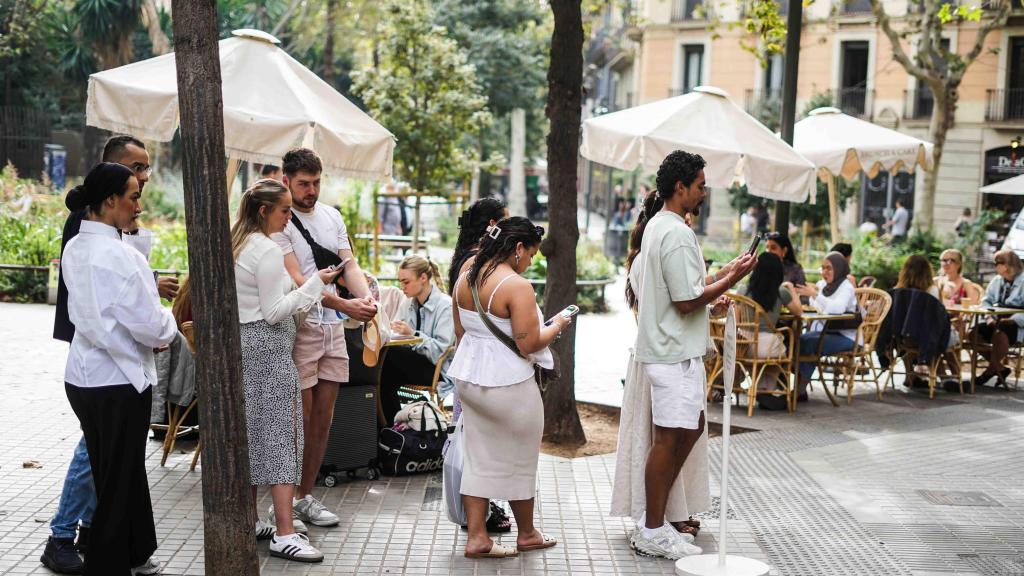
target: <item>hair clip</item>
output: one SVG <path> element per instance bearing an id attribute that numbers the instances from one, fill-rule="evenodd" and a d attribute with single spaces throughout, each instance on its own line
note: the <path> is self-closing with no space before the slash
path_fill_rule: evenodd
<path id="1" fill-rule="evenodd" d="M 489 237 L 496 240 L 499 236 L 502 231 L 499 226 L 495 225 L 487 227 L 486 232 Z"/>

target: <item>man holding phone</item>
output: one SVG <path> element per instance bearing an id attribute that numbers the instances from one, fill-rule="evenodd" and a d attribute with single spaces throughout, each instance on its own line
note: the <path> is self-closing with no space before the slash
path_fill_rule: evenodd
<path id="1" fill-rule="evenodd" d="M 285 267 L 292 279 L 300 286 L 318 270 L 314 250 L 325 250 L 337 254 L 344 284 L 355 298 L 344 299 L 339 296 L 335 285 L 328 287 L 322 302 L 323 312 L 309 314 L 304 324 L 297 330 L 293 356 L 299 375 L 303 409 L 304 443 L 301 483 L 296 489 L 293 510 L 297 531 L 305 532 L 302 521 L 319 526 L 333 526 L 339 524 L 339 518 L 311 495 L 325 453 L 339 384 L 349 381 L 349 361 L 342 322 L 337 311 L 363 323 L 373 319 L 377 312 L 377 305 L 370 293 L 364 273 L 353 257 L 346 226 L 337 210 L 318 201 L 321 181 L 322 161 L 311 149 L 299 148 L 290 151 L 282 158 L 283 182 L 291 192 L 293 217 L 282 233 L 273 236 L 285 254 Z"/>
<path id="2" fill-rule="evenodd" d="M 614 513 L 626 513 L 640 518 L 630 543 L 639 553 L 673 559 L 702 552 L 690 535 L 685 536 L 670 523 L 686 522 L 688 513 L 709 504 L 706 462 L 694 464 L 703 477 L 695 480 L 691 491 L 682 496 L 681 471 L 695 445 L 705 432 L 704 402 L 706 383 L 703 360 L 709 344 L 709 312 L 720 313 L 728 306 L 722 295 L 751 271 L 756 260 L 749 252 L 730 262 L 718 273 L 708 276 L 696 234 L 684 223 L 684 213 L 698 214 L 706 196 L 703 157 L 677 150 L 665 159 L 657 172 L 657 198 L 637 224 L 642 246 L 630 269 L 630 284 L 637 301 L 638 334 L 626 394 L 638 394 L 637 388 L 650 385 L 650 421 L 643 415 L 625 414 L 628 401 L 624 398 L 624 420 L 642 428 L 652 420 L 654 431 L 646 458 L 643 480 L 645 507 L 641 512 L 624 495 L 640 491 L 629 469 L 632 463 L 618 460 L 612 508 Z M 637 436 L 636 430 L 625 430 L 621 436 Z M 748 250 L 757 248 L 754 242 Z"/>

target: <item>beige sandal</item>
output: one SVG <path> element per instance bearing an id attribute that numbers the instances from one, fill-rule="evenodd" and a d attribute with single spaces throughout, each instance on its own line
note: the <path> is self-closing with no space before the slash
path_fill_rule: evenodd
<path id="1" fill-rule="evenodd" d="M 496 542 L 492 542 L 492 546 L 488 552 L 465 552 L 464 556 L 467 558 L 504 558 L 517 556 L 518 552 L 517 550 L 511 547 L 501 545 Z"/>
<path id="2" fill-rule="evenodd" d="M 541 532 L 542 539 L 542 543 L 523 546 L 517 546 L 517 550 L 520 552 L 534 551 L 554 547 L 559 542 L 554 538 L 549 536 Z"/>

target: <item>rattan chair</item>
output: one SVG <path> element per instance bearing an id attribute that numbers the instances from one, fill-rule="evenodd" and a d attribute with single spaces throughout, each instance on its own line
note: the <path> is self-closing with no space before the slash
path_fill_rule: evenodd
<path id="1" fill-rule="evenodd" d="M 869 379 L 875 384 L 877 399 L 882 400 L 883 387 L 880 383 L 884 372 L 875 362 L 875 346 L 880 328 L 891 306 L 891 297 L 884 291 L 873 288 L 857 288 L 855 292 L 862 317 L 862 321 L 857 329 L 853 350 L 824 355 L 820 353 L 824 340 L 819 341 L 817 362 L 819 379 L 823 387 L 826 386 L 824 372 L 831 371 L 833 382 L 833 389 L 837 394 L 839 385 L 845 383 L 847 390 L 847 403 L 852 404 L 853 388 L 858 381 L 865 382 Z"/>
<path id="2" fill-rule="evenodd" d="M 748 417 L 752 416 L 758 392 L 758 383 L 769 368 L 778 368 L 779 372 L 775 380 L 781 389 L 760 393 L 786 396 L 787 411 L 793 412 L 793 396 L 790 389 L 790 385 L 793 362 L 792 345 L 779 356 L 759 357 L 758 350 L 762 338 L 767 334 L 777 335 L 784 341 L 792 342 L 793 335 L 791 327 L 775 328 L 770 331 L 761 331 L 761 319 L 767 319 L 767 314 L 762 307 L 750 298 L 738 294 L 728 293 L 736 318 L 737 335 L 736 344 L 736 364 L 743 377 L 750 380 L 750 386 L 744 391 L 741 386 L 740 373 L 734 381 L 732 392 L 739 396 L 746 394 L 748 401 Z M 710 401 L 715 389 L 725 390 L 724 378 L 720 383 L 716 381 L 722 370 L 721 354 L 718 354 L 709 379 L 707 393 Z M 719 351 L 723 350 L 724 342 L 724 329 L 712 329 L 712 337 Z"/>
<path id="3" fill-rule="evenodd" d="M 441 398 L 438 393 L 438 383 L 441 379 L 441 375 L 442 369 L 447 359 L 455 350 L 455 346 L 449 346 L 440 357 L 435 366 L 431 382 L 428 384 L 406 384 L 401 386 L 399 390 L 400 394 L 408 398 L 414 398 L 419 396 L 423 393 L 427 394 L 428 399 L 443 410 L 445 410 Z"/>

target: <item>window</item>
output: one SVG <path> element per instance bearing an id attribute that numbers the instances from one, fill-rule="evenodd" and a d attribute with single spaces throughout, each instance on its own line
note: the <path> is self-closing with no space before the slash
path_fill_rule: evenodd
<path id="1" fill-rule="evenodd" d="M 683 48 L 683 63 L 682 90 L 683 94 L 691 92 L 696 87 L 702 85 L 702 70 L 704 50 L 704 45 L 685 45 Z"/>
<path id="2" fill-rule="evenodd" d="M 674 0 L 672 8 L 672 21 L 680 21 L 693 20 L 698 18 L 697 12 L 703 10 L 703 0 Z"/>
<path id="3" fill-rule="evenodd" d="M 874 222 L 879 227 L 890 219 L 895 208 L 895 201 L 899 200 L 908 211 L 912 212 L 915 189 L 915 178 L 913 174 L 902 170 L 891 176 L 889 172 L 882 169 L 875 178 L 862 177 L 861 222 Z"/>
<path id="4" fill-rule="evenodd" d="M 868 14 L 872 12 L 872 9 L 870 0 L 840 0 L 842 8 L 842 12 L 845 14 Z"/>
<path id="5" fill-rule="evenodd" d="M 768 57 L 765 72 L 763 84 L 765 99 L 773 99 L 780 98 L 782 93 L 784 73 L 784 56 L 781 54 L 773 54 Z"/>
<path id="6" fill-rule="evenodd" d="M 1024 37 L 1014 37 L 1009 39 L 1008 70 L 1007 88 L 1005 98 L 1005 118 L 1017 120 L 1024 119 Z"/>
<path id="7" fill-rule="evenodd" d="M 865 116 L 867 112 L 867 90 L 869 55 L 869 41 L 845 41 L 841 43 L 840 86 L 837 100 L 839 107 L 845 113 L 856 116 Z"/>

